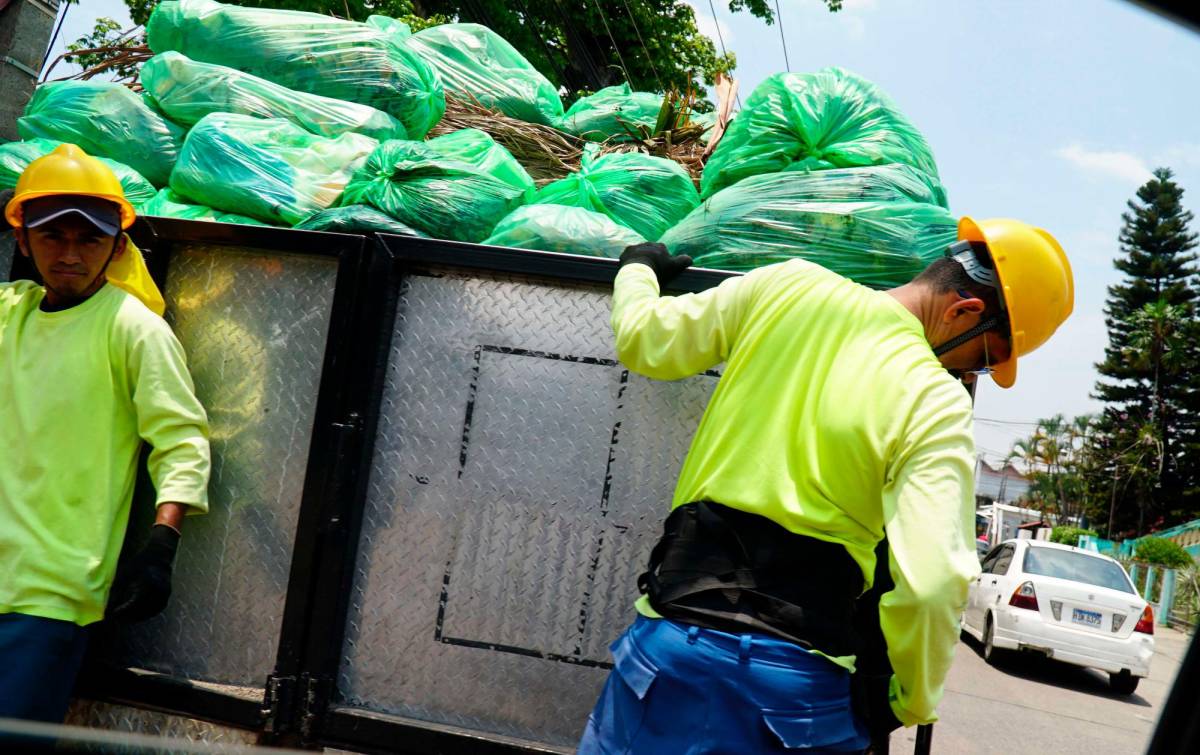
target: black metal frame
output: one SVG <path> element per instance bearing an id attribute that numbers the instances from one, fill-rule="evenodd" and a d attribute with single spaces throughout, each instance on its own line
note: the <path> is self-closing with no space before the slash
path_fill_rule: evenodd
<path id="1" fill-rule="evenodd" d="M 274 672 L 265 681 L 263 701 L 247 700 L 185 679 L 91 659 L 81 676 L 78 693 L 87 698 L 203 720 L 259 733 L 263 743 L 306 747 L 341 746 L 372 752 L 453 753 L 532 753 L 557 751 L 534 742 L 456 727 L 333 705 L 372 455 L 401 283 L 406 275 L 458 269 L 536 278 L 555 283 L 571 282 L 611 284 L 619 268 L 616 260 L 383 235 L 370 237 L 163 218 L 140 218 L 129 234 L 143 251 L 152 275 L 164 290 L 173 252 L 178 246 L 207 244 L 338 259 L 338 269 L 296 532 Z M 675 292 L 704 290 L 738 274 L 690 269 L 669 286 Z M 18 277 L 32 277 L 34 271 L 18 255 L 13 268 Z"/>

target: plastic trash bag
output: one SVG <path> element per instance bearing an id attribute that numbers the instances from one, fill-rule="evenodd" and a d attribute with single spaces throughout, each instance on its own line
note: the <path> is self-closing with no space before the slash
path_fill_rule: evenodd
<path id="1" fill-rule="evenodd" d="M 126 87 L 112 82 L 78 81 L 62 81 L 43 84 L 36 89 L 23 115 L 17 122 L 17 130 L 23 140 L 42 138 L 75 144 L 90 155 L 117 160 L 131 167 L 156 186 L 165 186 L 179 152 L 185 131 L 148 106 L 143 99 Z"/>
<path id="2" fill-rule="evenodd" d="M 350 177 L 377 145 L 376 141 L 360 134 L 347 133 L 335 138 L 316 136 L 287 121 L 279 119 L 261 119 L 239 114 L 213 113 L 200 120 L 189 133 L 170 181 L 171 188 L 191 200 L 223 211 L 243 214 L 271 224 L 294 225 L 337 202 Z"/>
<path id="3" fill-rule="evenodd" d="M 394 140 L 382 143 L 370 156 L 346 187 L 341 205 L 369 204 L 405 224 L 434 238 L 478 242 L 488 237 L 498 221 L 518 206 L 525 203 L 532 191 L 532 181 L 525 173 L 526 184 L 518 179 L 523 170 L 511 155 L 482 132 L 467 128 L 468 137 L 456 132 L 424 142 Z"/>
<path id="4" fill-rule="evenodd" d="M 174 50 L 196 60 L 235 68 L 295 90 L 370 106 L 388 113 L 404 124 L 410 138 L 421 138 L 442 116 L 445 106 L 443 89 L 433 70 L 418 56 L 403 46 L 399 37 L 366 24 L 336 19 L 322 14 L 225 5 L 211 0 L 168 0 L 158 5 L 147 23 L 147 43 L 156 54 Z"/>
<path id="5" fill-rule="evenodd" d="M 536 184 L 525 169 L 512 155 L 507 149 L 500 145 L 488 134 L 478 129 L 468 128 L 449 133 L 428 141 L 427 144 L 445 158 L 466 162 L 522 191 L 526 201 L 531 201 L 535 193 Z"/>
<path id="6" fill-rule="evenodd" d="M 632 91 L 628 83 L 617 86 L 606 87 L 592 95 L 578 99 L 566 112 L 559 123 L 559 128 L 582 138 L 593 141 L 626 141 L 632 138 L 628 132 L 637 133 L 639 125 L 651 130 L 655 127 L 663 102 L 663 96 L 655 93 Z"/>
<path id="7" fill-rule="evenodd" d="M 756 87 L 719 142 L 704 169 L 700 193 L 705 197 L 748 176 L 784 171 L 791 168 L 816 169 L 900 163 L 920 169 L 936 179 L 938 173 L 932 152 L 924 138 L 883 92 L 863 78 L 838 68 L 827 68 L 815 73 L 780 73 L 769 77 Z"/>
<path id="8" fill-rule="evenodd" d="M 189 127 L 211 112 L 239 113 L 264 118 L 282 118 L 314 134 L 333 138 L 349 131 L 359 133 L 381 140 L 408 137 L 404 125 L 388 114 L 369 106 L 292 90 L 261 78 L 224 66 L 194 61 L 180 53 L 169 51 L 152 58 L 142 66 L 140 80 L 154 105 L 175 122 Z"/>
<path id="9" fill-rule="evenodd" d="M 192 203 L 169 188 L 164 188 L 138 210 L 141 215 L 194 220 L 200 220 L 260 226 L 270 225 L 252 218 L 232 213 L 227 213 L 204 206 Z"/>
<path id="10" fill-rule="evenodd" d="M 374 232 L 413 236 L 424 235 L 372 207 L 365 205 L 349 205 L 344 207 L 330 208 L 310 217 L 294 227 L 300 230 L 323 231 L 343 233 L 365 234 Z"/>
<path id="11" fill-rule="evenodd" d="M 0 144 L 0 190 L 15 188 L 16 182 L 30 162 L 44 156 L 60 146 L 63 142 L 47 139 L 36 138 L 28 141 Z M 120 162 L 101 157 L 99 160 L 113 170 L 122 186 L 126 198 L 137 210 L 144 203 L 155 196 L 156 191 L 153 185 L 135 170 Z"/>
<path id="12" fill-rule="evenodd" d="M 434 26 L 417 32 L 402 43 L 418 54 L 436 70 L 447 92 L 498 110 L 507 115 L 527 122 L 554 125 L 563 115 L 563 105 L 555 87 L 508 42 L 489 28 L 478 24 L 465 23 Z"/>
<path id="13" fill-rule="evenodd" d="M 584 208 L 553 205 L 528 205 L 518 208 L 498 223 L 492 234 L 483 243 L 489 245 L 603 257 L 617 258 L 627 246 L 645 242 L 644 238 L 634 231 L 616 223 L 607 216 Z"/>
<path id="14" fill-rule="evenodd" d="M 867 286 L 884 289 L 908 283 L 957 239 L 957 221 L 947 210 L 926 200 L 933 196 L 920 172 L 896 166 L 883 166 L 901 171 L 893 182 L 877 168 L 862 179 L 854 175 L 855 168 L 807 173 L 787 172 L 750 177 L 713 195 L 660 239 L 674 254 L 690 254 L 698 267 L 743 271 L 797 257 L 812 261 Z"/>
<path id="15" fill-rule="evenodd" d="M 584 207 L 604 214 L 649 240 L 654 241 L 699 204 L 699 196 L 687 171 L 674 161 L 638 153 L 611 153 L 600 156 L 598 145 L 590 144 L 585 147 L 579 171 L 543 187 L 538 191 L 534 203 Z"/>
<path id="16" fill-rule="evenodd" d="M 386 34 L 394 40 L 402 40 L 412 35 L 411 27 L 407 24 L 397 19 L 383 15 L 376 14 L 370 16 L 366 19 L 365 24 L 370 27 Z"/>

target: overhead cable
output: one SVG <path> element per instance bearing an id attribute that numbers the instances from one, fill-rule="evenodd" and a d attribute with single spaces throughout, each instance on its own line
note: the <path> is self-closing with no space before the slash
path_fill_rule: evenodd
<path id="1" fill-rule="evenodd" d="M 728 55 L 720 28 L 720 24 L 716 14 L 715 6 L 713 0 L 709 0 L 710 10 L 712 12 L 713 24 L 716 32 L 723 56 L 727 57 Z M 739 109 L 742 107 L 740 97 L 740 93 L 735 92 L 735 96 Z"/>
<path id="2" fill-rule="evenodd" d="M 650 53 L 641 35 L 639 25 L 630 8 L 627 0 L 623 0 L 624 5 L 632 23 L 640 44 L 657 82 L 660 90 L 665 94 L 666 90 L 654 64 L 653 56 Z"/>
<path id="3" fill-rule="evenodd" d="M 779 28 L 786 70 L 790 73 L 790 64 L 788 57 L 786 42 L 784 32 L 782 17 L 781 15 L 779 1 L 775 0 L 776 18 Z"/>
<path id="4" fill-rule="evenodd" d="M 593 0 L 593 3 L 599 13 L 608 36 L 616 52 L 620 66 L 625 75 L 626 79 L 632 88 L 634 84 L 621 54 L 620 48 L 615 39 L 603 10 L 598 1 L 599 0 Z"/>

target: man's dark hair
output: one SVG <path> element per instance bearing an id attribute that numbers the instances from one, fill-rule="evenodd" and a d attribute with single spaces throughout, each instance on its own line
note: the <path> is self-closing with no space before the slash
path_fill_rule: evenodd
<path id="1" fill-rule="evenodd" d="M 961 290 L 985 302 L 984 319 L 993 316 L 1002 316 L 1003 311 L 1000 302 L 999 293 L 995 288 L 978 282 L 971 278 L 960 263 L 948 257 L 942 257 L 929 264 L 913 282 L 929 286 L 938 294 Z"/>

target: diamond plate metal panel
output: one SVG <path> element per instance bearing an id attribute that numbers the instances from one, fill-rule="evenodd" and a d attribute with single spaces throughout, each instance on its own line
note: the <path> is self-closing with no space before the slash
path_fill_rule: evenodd
<path id="1" fill-rule="evenodd" d="M 207 750 L 214 752 L 242 752 L 256 743 L 257 733 L 188 718 L 131 707 L 78 699 L 71 705 L 65 724 L 112 731 L 152 735 L 173 739 L 183 740 L 187 743 L 201 742 L 213 746 Z M 164 743 L 164 752 L 171 749 L 169 743 Z"/>
<path id="2" fill-rule="evenodd" d="M 589 285 L 554 285 L 531 280 L 448 273 L 407 277 L 402 286 L 372 468 L 339 687 L 342 704 L 564 746 L 575 744 L 607 671 L 607 646 L 634 617 L 635 581 L 660 530 L 680 464 L 715 380 L 706 376 L 660 384 L 632 376 L 612 360 L 608 289 Z"/>
<path id="3" fill-rule="evenodd" d="M 187 353 L 198 396 L 209 413 L 213 459 L 208 515 L 188 518 L 176 563 L 172 601 L 163 615 L 119 633 L 108 653 L 121 663 L 193 679 L 233 685 L 262 686 L 274 664 L 333 297 L 337 260 L 200 245 L 177 248 L 172 257 L 166 290 L 168 317 Z M 142 494 L 134 507 L 143 519 L 152 515 L 152 507 Z M 148 520 L 130 525 L 149 529 Z"/>

